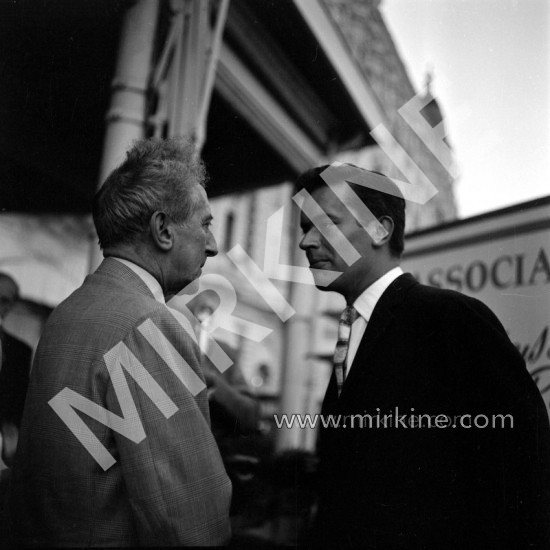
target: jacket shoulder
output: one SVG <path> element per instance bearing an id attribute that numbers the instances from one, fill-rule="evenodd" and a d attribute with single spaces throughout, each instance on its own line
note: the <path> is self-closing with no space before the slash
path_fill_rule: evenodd
<path id="1" fill-rule="evenodd" d="M 442 317 L 451 316 L 456 319 L 462 316 L 471 317 L 471 316 L 478 317 L 492 323 L 496 323 L 498 327 L 504 331 L 500 322 L 497 317 L 487 305 L 480 300 L 453 290 L 428 286 L 420 283 L 416 283 L 411 287 L 407 297 L 408 306 L 427 313 L 432 312 Z"/>
<path id="2" fill-rule="evenodd" d="M 57 306 L 50 316 L 47 325 L 55 325 L 59 323 L 66 325 L 71 324 L 75 328 L 82 322 L 88 323 L 103 320 L 129 329 L 138 319 L 151 313 L 163 305 L 157 302 L 152 295 L 143 291 L 140 280 L 135 285 L 132 281 L 128 282 L 92 274 L 85 279 L 84 283 L 67 298 Z"/>

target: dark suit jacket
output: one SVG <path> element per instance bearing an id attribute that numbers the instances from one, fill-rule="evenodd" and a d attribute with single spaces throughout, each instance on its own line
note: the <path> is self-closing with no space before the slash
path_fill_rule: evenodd
<path id="1" fill-rule="evenodd" d="M 32 352 L 31 348 L 25 343 L 5 332 L 1 332 L 3 362 L 1 363 L 0 378 L 0 421 L 7 421 L 19 426 L 21 421 L 26 394 L 28 386 Z"/>
<path id="2" fill-rule="evenodd" d="M 9 493 L 8 509 L 22 545 L 57 546 L 191 546 L 224 544 L 230 538 L 229 515 L 231 487 L 210 429 L 206 389 L 193 396 L 138 329 L 143 322 L 152 322 L 173 347 L 164 345 L 165 352 L 175 349 L 175 369 L 184 369 L 182 357 L 201 378 L 199 351 L 165 305 L 158 303 L 138 276 L 122 263 L 108 258 L 77 290 L 52 313 L 37 348 Z M 48 403 L 66 387 L 120 417 L 132 400 L 146 437 L 138 443 L 82 413 L 76 413 L 117 462 L 104 471 Z M 159 399 L 151 399 L 144 390 L 156 391 L 152 384 L 137 383 L 126 371 L 122 372 L 131 396 L 116 391 L 103 356 L 122 342 L 177 407 L 166 417 L 158 408 Z M 125 384 L 119 377 L 119 389 Z"/>
<path id="3" fill-rule="evenodd" d="M 320 440 L 321 490 L 316 536 L 318 545 L 329 547 L 352 547 L 393 550 L 400 549 L 550 549 L 550 430 L 545 405 L 522 360 L 497 319 L 483 303 L 458 293 L 424 286 L 407 273 L 393 282 L 377 303 L 338 400 L 333 376 L 322 407 L 323 415 L 393 415 L 393 427 L 375 427 L 352 428 L 348 417 L 346 428 L 322 428 Z M 395 421 L 396 406 L 399 414 L 456 415 L 472 415 L 462 421 L 475 427 L 407 429 Z M 493 415 L 513 415 L 513 428 L 491 428 Z M 473 425 L 476 415 L 486 415 L 491 423 L 484 430 Z M 477 424 L 485 424 L 484 417 L 478 417 Z"/>

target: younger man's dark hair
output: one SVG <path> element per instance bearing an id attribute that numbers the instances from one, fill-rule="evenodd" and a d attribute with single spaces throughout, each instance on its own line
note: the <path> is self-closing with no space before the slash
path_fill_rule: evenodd
<path id="1" fill-rule="evenodd" d="M 392 180 L 380 172 L 365 170 L 350 164 L 345 166 L 353 166 L 359 170 L 376 174 L 387 179 L 388 191 L 396 194 L 385 193 L 362 185 L 350 183 L 350 187 L 379 220 L 383 215 L 391 218 L 394 224 L 394 229 L 389 244 L 393 255 L 399 257 L 404 249 L 405 209 L 405 202 L 399 190 Z M 296 193 L 303 188 L 310 193 L 327 184 L 320 174 L 330 166 L 325 165 L 308 170 L 300 175 L 296 181 L 295 186 Z"/>

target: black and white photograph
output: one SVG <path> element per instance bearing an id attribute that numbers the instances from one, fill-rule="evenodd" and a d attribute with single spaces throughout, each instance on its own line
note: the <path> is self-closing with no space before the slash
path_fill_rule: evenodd
<path id="1" fill-rule="evenodd" d="M 496 550 L 550 550 L 550 3 L 546 0 L 0 0 L 0 544 L 1 548 L 226 547 L 237 549 Z"/>

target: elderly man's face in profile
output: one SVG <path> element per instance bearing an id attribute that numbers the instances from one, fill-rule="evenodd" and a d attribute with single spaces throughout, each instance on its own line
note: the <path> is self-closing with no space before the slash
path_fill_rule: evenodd
<path id="1" fill-rule="evenodd" d="M 17 288 L 14 284 L 10 279 L 4 277 L 0 277 L 0 320 L 3 320 L 4 318 L 9 312 L 11 310 L 17 299 Z"/>
<path id="2" fill-rule="evenodd" d="M 173 291 L 178 292 L 191 282 L 200 276 L 207 257 L 215 256 L 218 252 L 216 242 L 210 228 L 213 219 L 205 190 L 202 186 L 196 185 L 193 191 L 195 198 L 195 203 L 193 211 L 186 221 L 176 226 L 175 231 L 177 236 L 171 258 L 171 265 L 174 276 Z"/>

